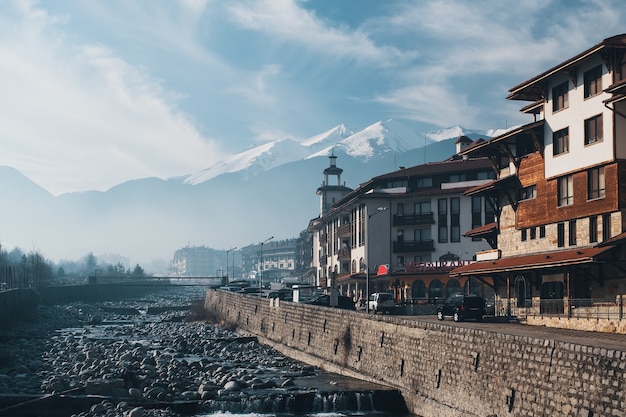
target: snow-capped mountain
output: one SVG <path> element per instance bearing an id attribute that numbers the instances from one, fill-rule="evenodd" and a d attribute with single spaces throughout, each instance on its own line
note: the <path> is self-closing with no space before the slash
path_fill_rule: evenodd
<path id="1" fill-rule="evenodd" d="M 421 148 L 431 143 L 466 134 L 463 128 L 455 127 L 428 134 L 421 134 L 394 120 L 390 119 L 383 122 L 379 121 L 357 132 L 351 131 L 342 124 L 320 134 L 299 141 L 292 139 L 281 139 L 267 142 L 234 155 L 230 158 L 185 178 L 184 183 L 193 185 L 208 181 L 220 175 L 230 173 L 240 173 L 245 179 L 279 166 L 301 160 L 330 155 L 331 151 L 341 151 L 347 155 L 360 159 L 365 162 L 388 153 L 400 154 L 414 149 Z M 469 131 L 468 133 L 476 133 L 479 131 Z"/>
<path id="2" fill-rule="evenodd" d="M 53 196 L 11 169 L 0 169 L 0 188 L 10 197 L 0 207 L 0 219 L 12 219 L 0 226 L 0 244 L 28 249 L 34 247 L 53 260 L 78 259 L 90 252 L 95 254 L 118 253 L 143 266 L 158 258 L 166 264 L 177 249 L 189 244 L 215 248 L 242 247 L 273 235 L 276 240 L 296 237 L 319 212 L 319 198 L 316 193 L 332 152 L 337 158 L 337 165 L 344 170 L 342 179 L 348 187 L 354 188 L 373 177 L 405 167 L 446 159 L 455 153 L 455 140 L 462 135 L 475 139 L 488 137 L 484 132 L 470 131 L 457 127 L 429 133 L 417 132 L 393 120 L 385 120 L 354 132 L 342 124 L 312 137 L 303 139 L 283 139 L 267 142 L 239 153 L 220 163 L 191 175 L 163 180 L 156 178 L 137 179 L 120 184 L 105 192 L 94 191 Z"/>

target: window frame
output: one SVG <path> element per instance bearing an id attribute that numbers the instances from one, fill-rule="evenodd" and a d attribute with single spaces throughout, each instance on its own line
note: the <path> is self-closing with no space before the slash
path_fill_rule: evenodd
<path id="1" fill-rule="evenodd" d="M 584 120 L 584 146 L 595 144 L 603 141 L 603 113 Z"/>
<path id="2" fill-rule="evenodd" d="M 553 156 L 557 156 L 565 153 L 569 153 L 569 127 L 567 127 L 554 132 L 553 133 Z"/>
<path id="3" fill-rule="evenodd" d="M 573 175 L 566 175 L 557 179 L 557 207 L 563 207 L 572 206 L 574 203 L 574 192 Z"/>
<path id="4" fill-rule="evenodd" d="M 569 101 L 568 97 L 569 87 L 569 83 L 570 82 L 566 81 L 552 88 L 552 97 L 553 105 L 552 107 L 553 113 L 569 108 Z"/>
<path id="5" fill-rule="evenodd" d="M 577 244 L 576 219 L 571 219 L 573 220 L 569 220 L 568 229 L 569 236 L 568 238 L 568 242 L 569 246 L 576 246 Z"/>
<path id="6" fill-rule="evenodd" d="M 602 199 L 606 197 L 606 181 L 604 165 L 600 167 L 590 168 L 587 172 L 587 199 L 590 200 Z"/>
<path id="7" fill-rule="evenodd" d="M 536 185 L 534 184 L 529 186 L 524 187 L 520 190 L 519 197 L 519 201 L 523 201 L 527 200 L 536 199 L 537 196 L 536 191 Z"/>
<path id="8" fill-rule="evenodd" d="M 602 66 L 601 64 L 585 72 L 583 76 L 584 82 L 584 99 L 590 98 L 602 93 L 602 79 L 603 71 Z"/>

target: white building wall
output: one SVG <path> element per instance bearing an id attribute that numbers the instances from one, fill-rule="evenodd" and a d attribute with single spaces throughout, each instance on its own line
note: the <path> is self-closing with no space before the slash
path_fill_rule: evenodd
<path id="1" fill-rule="evenodd" d="M 551 79 L 548 88 L 549 99 L 545 106 L 546 122 L 544 129 L 545 145 L 545 178 L 551 178 L 609 161 L 613 160 L 613 121 L 612 112 L 605 108 L 602 102 L 611 96 L 606 93 L 601 93 L 584 100 L 584 73 L 602 63 L 599 57 L 594 57 L 593 59 L 582 64 L 577 69 L 577 86 L 573 86 L 569 76 L 564 73 Z M 603 141 L 588 145 L 584 145 L 584 121 L 599 114 L 603 114 Z M 553 113 L 553 105 L 552 88 L 566 81 L 570 84 L 568 95 L 569 107 Z M 569 128 L 569 152 L 554 156 L 552 139 L 553 133 L 567 127 Z M 606 72 L 606 68 L 603 64 L 602 88 L 606 88 L 611 83 L 611 74 Z M 584 154 L 584 158 L 579 157 Z"/>

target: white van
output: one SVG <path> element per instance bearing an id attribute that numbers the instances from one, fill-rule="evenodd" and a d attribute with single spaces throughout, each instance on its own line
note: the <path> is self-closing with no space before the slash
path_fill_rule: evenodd
<path id="1" fill-rule="evenodd" d="M 386 313 L 391 313 L 396 307 L 393 294 L 388 292 L 380 292 L 371 294 L 368 301 L 369 306 L 369 310 L 374 312 L 375 315 L 378 312 Z"/>

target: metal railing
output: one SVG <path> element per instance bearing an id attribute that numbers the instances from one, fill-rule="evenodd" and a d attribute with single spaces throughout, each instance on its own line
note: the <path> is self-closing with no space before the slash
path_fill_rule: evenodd
<path id="1" fill-rule="evenodd" d="M 512 315 L 519 318 L 538 317 L 553 317 L 583 319 L 606 320 L 621 320 L 625 319 L 624 298 L 619 297 L 608 299 L 557 299 L 527 300 L 523 305 L 519 305 L 513 301 L 510 303 L 505 300 L 499 300 L 495 303 L 494 310 L 496 316 L 501 316 Z"/>

